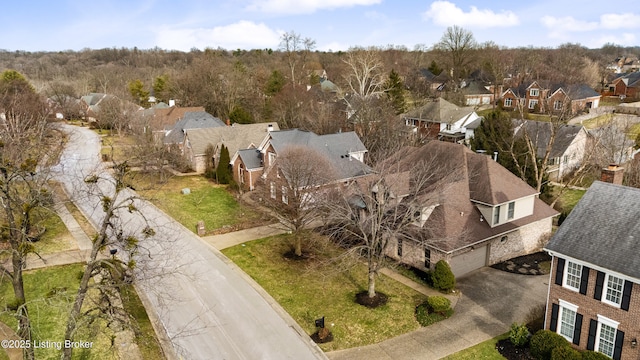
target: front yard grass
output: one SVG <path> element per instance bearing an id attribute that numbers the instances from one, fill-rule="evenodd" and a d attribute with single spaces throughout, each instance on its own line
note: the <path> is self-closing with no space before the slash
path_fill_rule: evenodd
<path id="1" fill-rule="evenodd" d="M 290 249 L 290 235 L 282 235 L 254 241 L 223 250 L 225 254 L 264 288 L 297 322 L 310 335 L 316 331 L 314 320 L 326 316 L 326 326 L 333 334 L 334 341 L 319 345 L 325 352 L 376 343 L 395 336 L 412 331 L 420 327 L 415 318 L 415 307 L 426 300 L 425 296 L 393 280 L 382 275 L 377 279 L 376 290 L 390 296 L 387 304 L 375 309 L 370 309 L 355 303 L 355 294 L 367 288 L 367 272 L 365 264 L 359 263 L 340 271 L 341 265 L 329 262 L 344 251 L 314 233 L 313 238 L 322 250 L 317 251 L 312 259 L 304 261 L 287 260 L 282 255 Z"/>
<path id="2" fill-rule="evenodd" d="M 585 193 L 587 190 L 571 189 L 565 189 L 562 194 L 561 194 L 557 204 L 560 212 L 566 212 L 567 214 L 572 211 L 572 210 Z"/>
<path id="3" fill-rule="evenodd" d="M 225 186 L 218 185 L 201 176 L 177 176 L 171 177 L 163 184 L 157 181 L 157 177 L 139 173 L 133 179 L 134 186 L 138 194 L 146 198 L 190 230 L 195 232 L 198 221 L 203 220 L 208 234 L 212 234 L 222 230 L 231 231 L 265 224 L 265 220 L 259 212 L 240 203 L 227 191 Z M 181 190 L 187 188 L 191 190 L 189 194 L 182 194 Z"/>
<path id="4" fill-rule="evenodd" d="M 607 124 L 612 121 L 612 120 L 614 116 L 615 115 L 607 113 L 609 114 L 604 114 L 587 120 L 582 122 L 582 125 L 587 129 L 592 130 L 590 129 L 595 129 L 603 126 Z"/>
<path id="5" fill-rule="evenodd" d="M 496 348 L 497 341 L 508 338 L 508 334 L 504 334 L 499 336 L 483 342 L 469 348 L 465 349 L 443 358 L 443 360 L 474 360 L 478 359 L 493 360 L 500 360 L 505 359 L 498 351 Z"/>

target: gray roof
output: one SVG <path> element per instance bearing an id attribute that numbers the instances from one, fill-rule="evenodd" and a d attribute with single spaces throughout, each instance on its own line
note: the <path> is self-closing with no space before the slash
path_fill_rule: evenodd
<path id="1" fill-rule="evenodd" d="M 196 112 L 186 112 L 183 116 L 166 135 L 163 141 L 166 144 L 171 144 L 182 143 L 184 139 L 185 130 L 188 129 L 222 127 L 227 125 L 219 119 L 204 111 L 198 111 Z"/>
<path id="2" fill-rule="evenodd" d="M 546 246 L 546 250 L 570 257 L 635 278 L 640 279 L 640 221 L 640 189 L 596 181 L 588 190 Z"/>
<path id="3" fill-rule="evenodd" d="M 312 132 L 291 129 L 293 130 L 276 131 L 270 132 L 271 140 L 271 144 L 276 152 L 280 152 L 288 146 L 297 145 L 308 147 L 325 156 L 334 167 L 340 179 L 348 179 L 368 174 L 372 172 L 371 168 L 359 161 L 349 156 L 349 153 L 366 152 L 367 150 L 355 132 L 345 132 L 333 134 L 319 135 Z"/>
<path id="4" fill-rule="evenodd" d="M 262 159 L 262 155 L 259 149 L 251 148 L 253 149 L 242 149 L 237 151 L 238 156 L 240 157 L 247 170 L 251 170 L 258 169 L 263 167 Z"/>
<path id="5" fill-rule="evenodd" d="M 185 129 L 193 155 L 203 155 L 208 145 L 212 145 L 219 148 L 223 144 L 227 147 L 231 156 L 237 151 L 241 149 L 245 149 L 251 146 L 258 147 L 267 135 L 269 130 L 279 130 L 278 124 L 274 122 L 268 123 L 244 124 L 234 124 L 231 126 L 189 129 Z"/>
<path id="6" fill-rule="evenodd" d="M 521 135 L 523 130 L 525 130 L 534 143 L 537 149 L 537 157 L 540 158 L 544 157 L 546 149 L 551 137 L 552 125 L 550 122 L 537 121 L 529 120 L 525 120 L 524 126 L 519 129 L 516 135 Z M 550 153 L 550 157 L 561 157 L 579 133 L 584 127 L 580 125 L 562 125 L 557 129 L 557 133 Z"/>
<path id="7" fill-rule="evenodd" d="M 419 108 L 410 111 L 405 114 L 405 118 L 411 118 L 442 123 L 453 123 L 475 112 L 473 107 L 460 107 L 441 98 L 437 98 L 435 101 L 431 101 Z"/>
<path id="8" fill-rule="evenodd" d="M 487 89 L 481 82 L 477 81 L 470 81 L 467 86 L 461 89 L 461 92 L 466 95 L 492 94 L 492 92 Z"/>

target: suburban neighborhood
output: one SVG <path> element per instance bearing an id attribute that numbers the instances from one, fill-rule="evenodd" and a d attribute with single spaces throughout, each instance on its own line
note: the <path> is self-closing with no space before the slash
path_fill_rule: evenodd
<path id="1" fill-rule="evenodd" d="M 458 359 L 640 359 L 640 222 L 640 47 L 609 42 L 589 47 L 569 42 L 554 46 L 502 46 L 484 38 L 484 32 L 452 23 L 426 45 L 352 46 L 344 50 L 324 49 L 302 31 L 278 31 L 276 45 L 260 48 L 210 46 L 188 50 L 86 47 L 81 50 L 38 51 L 0 50 L 0 314 L 0 359 L 329 359 L 333 360 Z M 435 12 L 454 7 L 459 18 L 490 16 L 474 7 L 467 14 L 448 1 L 435 1 L 422 17 L 436 24 Z M 246 9 L 265 15 L 275 10 L 256 3 Z M 328 14 L 338 14 L 346 4 L 324 7 Z M 383 27 L 385 16 L 368 13 Z M 503 12 L 506 27 L 515 14 Z"/>

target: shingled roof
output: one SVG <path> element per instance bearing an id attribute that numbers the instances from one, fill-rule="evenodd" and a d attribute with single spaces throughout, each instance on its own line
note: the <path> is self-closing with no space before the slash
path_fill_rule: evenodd
<path id="1" fill-rule="evenodd" d="M 579 260 L 638 279 L 640 279 L 640 226 L 640 189 L 596 181 L 588 190 L 575 207 L 546 246 L 545 250 Z"/>
<path id="2" fill-rule="evenodd" d="M 247 148 L 253 144 L 255 148 L 262 142 L 270 130 L 279 130 L 278 124 L 274 122 L 267 123 L 245 124 L 239 124 L 235 123 L 230 126 L 223 126 L 206 128 L 184 129 L 193 153 L 196 156 L 205 154 L 206 149 L 210 144 L 215 146 L 224 144 L 228 149 L 232 157 L 238 150 Z"/>
<path id="3" fill-rule="evenodd" d="M 516 136 L 523 136 L 523 132 L 526 131 L 528 136 L 536 146 L 537 152 L 536 157 L 541 158 L 545 156 L 546 148 L 550 141 L 552 130 L 554 125 L 549 122 L 526 120 L 524 122 L 516 121 L 514 125 L 518 126 Z M 576 137 L 584 128 L 582 125 L 561 125 L 556 129 L 557 133 L 550 153 L 550 157 L 555 158 L 563 155 Z"/>
<path id="4" fill-rule="evenodd" d="M 423 106 L 405 113 L 405 117 L 410 118 L 442 123 L 453 123 L 465 117 L 467 117 L 474 112 L 474 107 L 460 107 L 441 98 L 438 98 L 434 101 L 430 101 Z"/>
<path id="5" fill-rule="evenodd" d="M 351 153 L 366 152 L 367 150 L 355 132 L 343 132 L 334 134 L 318 135 L 312 132 L 295 129 L 280 131 L 274 131 L 270 133 L 270 142 L 277 154 L 289 146 L 297 145 L 311 148 L 327 158 L 336 170 L 337 176 L 341 179 L 348 179 L 353 178 L 371 173 L 371 168 L 348 155 Z"/>
<path id="6" fill-rule="evenodd" d="M 201 128 L 222 127 L 227 125 L 216 117 L 204 111 L 198 111 L 196 112 L 186 112 L 184 115 L 173 127 L 166 135 L 162 141 L 166 144 L 171 144 L 182 143 L 184 139 L 185 130 L 190 129 Z"/>
<path id="7" fill-rule="evenodd" d="M 424 227 L 429 234 L 420 234 L 416 236 L 426 236 L 433 247 L 445 252 L 452 252 L 470 246 L 511 231 L 536 221 L 554 216 L 559 213 L 535 197 L 533 214 L 492 228 L 482 216 L 475 204 L 498 205 L 526 197 L 536 196 L 537 191 L 486 155 L 474 153 L 463 145 L 437 141 L 432 141 L 419 148 L 413 147 L 404 148 L 394 157 L 398 171 L 407 171 L 415 168 L 419 161 L 431 161 L 433 170 L 442 172 L 436 178 L 443 182 L 439 187 L 436 183 L 431 188 L 441 193 L 428 195 L 438 203 Z"/>

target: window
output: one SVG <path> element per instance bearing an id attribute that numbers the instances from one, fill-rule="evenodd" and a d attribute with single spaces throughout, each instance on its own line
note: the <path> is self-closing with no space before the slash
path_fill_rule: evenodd
<path id="1" fill-rule="evenodd" d="M 594 350 L 602 353 L 610 357 L 614 357 L 615 347 L 615 343 L 617 332 L 617 328 L 618 324 L 617 322 L 602 316 L 598 314 L 598 323 L 596 339 L 596 346 Z"/>
<path id="2" fill-rule="evenodd" d="M 539 96 L 539 89 L 533 88 L 535 89 L 530 89 L 530 96 L 535 97 Z"/>
<path id="3" fill-rule="evenodd" d="M 276 199 L 276 186 L 274 182 L 271 182 L 270 185 L 270 195 L 272 199 Z"/>
<path id="4" fill-rule="evenodd" d="M 577 309 L 578 307 L 572 304 L 566 302 L 560 299 L 559 316 L 558 315 L 559 322 L 558 333 L 565 337 L 569 342 L 573 342 L 573 338 L 575 333 L 576 321 Z"/>
<path id="5" fill-rule="evenodd" d="M 568 162 L 569 158 L 569 156 L 568 155 L 564 155 L 563 158 L 562 162 L 565 164 Z"/>
<path id="6" fill-rule="evenodd" d="M 424 253 L 425 261 L 425 268 L 430 269 L 431 262 L 430 259 L 430 249 L 425 247 Z"/>
<path id="7" fill-rule="evenodd" d="M 286 204 L 288 204 L 288 199 L 287 188 L 284 186 L 282 186 L 282 202 Z"/>
<path id="8" fill-rule="evenodd" d="M 269 152 L 268 155 L 268 159 L 269 163 L 268 166 L 269 166 L 273 165 L 274 159 L 275 161 L 276 154 L 272 152 Z"/>
<path id="9" fill-rule="evenodd" d="M 452 125 L 449 123 L 447 123 L 445 127 L 446 130 L 450 131 L 452 129 Z"/>
<path id="10" fill-rule="evenodd" d="M 507 107 L 512 107 L 512 99 L 510 98 L 505 98 L 504 102 L 504 106 Z"/>
<path id="11" fill-rule="evenodd" d="M 563 105 L 562 101 L 558 100 L 554 101 L 554 109 L 557 110 L 562 110 Z"/>
<path id="12" fill-rule="evenodd" d="M 607 277 L 605 298 L 602 300 L 606 303 L 616 306 L 620 306 L 622 298 L 623 288 L 624 284 L 624 280 L 620 278 L 616 277 L 612 275 L 608 275 Z"/>
<path id="13" fill-rule="evenodd" d="M 578 291 L 580 287 L 581 281 L 582 265 L 569 261 L 567 261 L 565 281 L 564 286 L 572 289 Z"/>
<path id="14" fill-rule="evenodd" d="M 534 99 L 530 99 L 529 101 L 529 105 L 528 108 L 530 109 L 534 109 L 538 103 L 538 100 Z"/>
<path id="15" fill-rule="evenodd" d="M 403 245 L 402 239 L 398 239 L 397 244 L 397 255 L 400 257 L 402 257 Z"/>
<path id="16" fill-rule="evenodd" d="M 508 219 L 510 220 L 514 218 L 515 206 L 515 202 L 510 202 L 508 205 Z"/>
<path id="17" fill-rule="evenodd" d="M 494 208 L 494 215 L 493 224 L 495 225 L 499 223 L 500 221 L 500 206 L 498 206 Z"/>

